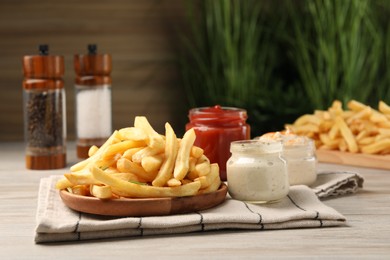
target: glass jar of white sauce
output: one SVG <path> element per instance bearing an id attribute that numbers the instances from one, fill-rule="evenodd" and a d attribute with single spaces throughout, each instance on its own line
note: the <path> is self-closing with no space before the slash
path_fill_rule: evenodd
<path id="1" fill-rule="evenodd" d="M 227 163 L 227 178 L 229 194 L 232 198 L 253 203 L 264 203 L 276 201 L 281 199 L 287 195 L 289 191 L 289 183 L 286 162 L 281 156 L 282 148 L 282 142 L 276 141 L 246 140 L 248 141 L 236 141 L 231 143 L 230 150 L 232 154 Z"/>
<path id="2" fill-rule="evenodd" d="M 315 146 L 313 140 L 306 137 L 296 137 L 293 139 L 283 141 L 283 155 L 286 160 L 287 164 L 290 185 L 310 185 L 314 183 L 317 177 L 316 166 L 317 168 L 317 159 L 315 153 Z"/>
<path id="3" fill-rule="evenodd" d="M 286 132 L 287 133 L 279 132 L 273 132 L 271 133 L 267 133 L 260 137 L 255 138 L 255 140 L 261 140 L 266 141 L 275 140 L 282 141 L 283 145 L 283 158 L 287 161 L 287 166 L 290 186 L 295 185 L 305 185 L 309 186 L 314 183 L 317 177 L 317 159 L 315 153 L 315 145 L 313 140 L 309 138 L 304 136 L 300 136 Z"/>

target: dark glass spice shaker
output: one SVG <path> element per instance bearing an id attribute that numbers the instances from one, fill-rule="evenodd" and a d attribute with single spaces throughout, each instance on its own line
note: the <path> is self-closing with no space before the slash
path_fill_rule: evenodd
<path id="1" fill-rule="evenodd" d="M 112 133 L 111 82 L 111 76 L 112 62 L 111 55 L 105 54 L 97 53 L 97 45 L 93 44 L 88 44 L 88 54 L 78 54 L 74 55 L 74 68 L 77 75 L 75 79 L 75 94 L 76 116 L 77 155 L 80 158 L 87 158 L 90 147 L 94 145 L 101 146 Z"/>
<path id="2" fill-rule="evenodd" d="M 64 74 L 64 56 L 48 55 L 48 45 L 39 45 L 40 55 L 23 56 L 23 62 L 24 78 L 23 83 L 24 127 L 26 150 L 26 167 L 29 169 L 42 170 L 64 168 L 66 165 L 66 112 L 64 82 L 62 78 Z"/>

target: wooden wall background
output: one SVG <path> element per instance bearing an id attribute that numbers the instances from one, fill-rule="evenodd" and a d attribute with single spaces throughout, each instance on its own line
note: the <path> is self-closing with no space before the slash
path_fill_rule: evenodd
<path id="1" fill-rule="evenodd" d="M 114 129 L 131 125 L 135 115 L 145 115 L 159 132 L 163 133 L 165 122 L 169 121 L 177 132 L 182 135 L 187 118 L 187 106 L 175 63 L 176 41 L 176 27 L 181 25 L 185 14 L 183 0 L 87 0 L 83 1 L 73 0 L 0 0 L 0 123 L 0 141 L 8 141 L 23 140 L 22 83 L 22 56 L 37 53 L 38 45 L 44 43 L 50 44 L 50 54 L 60 54 L 65 56 L 65 83 L 67 98 L 67 114 L 68 140 L 74 139 L 74 98 L 73 83 L 75 74 L 73 68 L 73 54 L 86 52 L 86 46 L 90 43 L 98 43 L 98 51 L 113 54 L 113 111 Z"/>

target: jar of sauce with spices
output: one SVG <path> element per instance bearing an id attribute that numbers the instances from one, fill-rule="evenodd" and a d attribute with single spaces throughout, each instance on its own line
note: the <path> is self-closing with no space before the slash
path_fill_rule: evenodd
<path id="1" fill-rule="evenodd" d="M 246 123 L 247 117 L 247 111 L 243 109 L 231 107 L 222 107 L 217 105 L 213 107 L 208 107 L 194 108 L 189 111 L 189 122 L 186 126 L 186 130 L 194 128 L 196 135 L 195 145 L 204 149 L 204 154 L 209 158 L 211 163 L 218 163 L 220 168 L 220 176 L 222 181 L 226 181 L 226 163 L 230 156 L 230 144 L 234 141 L 250 139 L 250 126 Z"/>
<path id="2" fill-rule="evenodd" d="M 26 168 L 31 169 L 42 170 L 64 168 L 66 165 L 66 111 L 64 82 L 62 78 L 64 74 L 64 56 L 48 55 L 48 45 L 39 45 L 40 55 L 23 56 L 23 64 L 24 78 L 23 83 L 24 127 L 26 150 Z"/>
<path id="3" fill-rule="evenodd" d="M 76 120 L 77 156 L 80 158 L 87 158 L 89 149 L 93 145 L 100 147 L 104 142 L 112 133 L 112 115 L 111 92 L 111 78 L 112 60 L 110 54 L 97 54 L 97 45 L 91 44 L 88 47 L 88 54 L 78 54 L 74 56 L 74 68 L 77 75 L 75 81 L 75 88 Z"/>
<path id="4" fill-rule="evenodd" d="M 232 155 L 227 164 L 227 176 L 229 193 L 232 198 L 248 202 L 257 203 L 268 203 L 277 201 L 285 197 L 289 191 L 289 182 L 286 162 L 282 156 L 282 141 L 275 141 L 248 140 L 246 141 L 237 141 L 231 143 L 231 149 Z"/>

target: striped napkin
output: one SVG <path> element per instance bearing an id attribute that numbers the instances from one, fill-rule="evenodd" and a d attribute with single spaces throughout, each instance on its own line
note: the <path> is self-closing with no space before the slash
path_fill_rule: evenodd
<path id="1" fill-rule="evenodd" d="M 228 196 L 225 202 L 214 208 L 194 213 L 165 216 L 143 217 L 115 217 L 101 216 L 77 212 L 70 209 L 62 202 L 58 192 L 54 187 L 55 183 L 60 176 L 53 176 L 41 179 L 38 199 L 37 222 L 35 242 L 40 243 L 64 241 L 74 241 L 96 239 L 143 236 L 150 235 L 179 234 L 193 232 L 228 229 L 240 229 L 261 230 L 299 228 L 314 228 L 346 225 L 346 220 L 344 216 L 320 201 L 318 197 L 323 198 L 355 192 L 362 183 L 362 178 L 356 173 L 342 172 L 338 173 L 321 173 L 317 182 L 318 187 L 311 188 L 301 185 L 290 187 L 290 191 L 287 197 L 280 201 L 272 204 L 251 204 L 232 199 Z M 345 190 L 341 192 L 334 191 L 334 189 Z M 356 185 L 354 189 L 350 187 Z"/>
<path id="2" fill-rule="evenodd" d="M 363 187 L 363 183 L 364 181 L 363 177 L 359 174 L 355 172 L 349 171 L 342 171 L 336 172 L 324 171 L 318 173 L 316 181 L 311 187 L 318 197 L 322 199 L 338 196 L 356 193 L 359 189 Z"/>

